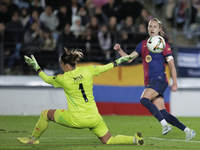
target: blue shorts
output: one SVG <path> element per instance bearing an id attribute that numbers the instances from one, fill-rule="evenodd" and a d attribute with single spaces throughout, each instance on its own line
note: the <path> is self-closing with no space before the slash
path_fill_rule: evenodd
<path id="1" fill-rule="evenodd" d="M 152 79 L 145 88 L 151 88 L 155 90 L 155 91 L 159 93 L 159 95 L 163 97 L 164 92 L 168 86 L 168 83 L 167 82 L 162 80 Z"/>

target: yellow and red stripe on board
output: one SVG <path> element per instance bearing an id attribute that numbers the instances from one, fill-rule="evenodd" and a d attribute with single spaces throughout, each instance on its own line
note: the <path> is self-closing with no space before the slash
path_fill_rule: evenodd
<path id="1" fill-rule="evenodd" d="M 104 73 L 103 73 L 96 77 L 95 75 L 94 77 L 94 81 L 93 83 L 97 85 L 106 85 L 123 86 L 144 86 L 144 82 L 143 65 L 141 64 L 137 64 L 139 65 L 120 66 L 118 66 Z M 98 66 L 96 65 L 101 65 L 103 64 L 90 62 L 91 63 L 80 63 L 76 65 L 79 66 L 84 66 L 93 65 Z M 166 72 L 168 80 L 169 82 L 170 74 L 170 73 L 168 65 L 166 67 Z"/>

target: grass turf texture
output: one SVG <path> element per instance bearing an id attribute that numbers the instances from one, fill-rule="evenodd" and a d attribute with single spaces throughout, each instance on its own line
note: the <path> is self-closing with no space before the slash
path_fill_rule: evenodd
<path id="1" fill-rule="evenodd" d="M 182 150 L 189 149 L 195 150 L 199 149 L 200 139 L 199 135 L 200 117 L 179 117 L 178 119 L 182 122 L 187 126 L 195 130 L 196 133 L 196 137 L 190 141 L 185 141 L 185 133 L 178 129 L 173 126 L 173 130 L 166 135 L 161 134 L 162 129 L 160 124 L 154 117 L 150 116 L 103 116 L 104 119 L 112 135 L 114 136 L 118 134 L 129 135 L 133 135 L 137 132 L 142 132 L 145 141 L 145 145 L 141 146 L 133 145 L 108 145 L 102 144 L 100 140 L 92 133 L 87 129 L 73 129 L 62 126 L 52 122 L 50 122 L 48 127 L 41 137 L 39 145 L 26 144 L 22 144 L 18 142 L 16 138 L 19 137 L 27 136 L 31 134 L 36 123 L 40 116 L 0 116 L 0 150 L 25 150 L 29 149 L 40 150 L 98 150 L 130 150 L 134 149 L 141 150 L 153 150 L 157 149 L 162 150 Z"/>

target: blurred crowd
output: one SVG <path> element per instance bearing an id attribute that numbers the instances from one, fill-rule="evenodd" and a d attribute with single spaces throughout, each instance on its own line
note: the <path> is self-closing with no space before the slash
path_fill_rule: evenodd
<path id="1" fill-rule="evenodd" d="M 20 63 L 23 67 L 23 74 L 27 74 L 27 66 L 23 63 L 23 56 L 34 54 L 42 68 L 48 68 L 55 69 L 57 66 L 58 57 L 62 51 L 62 47 L 73 48 L 79 48 L 83 50 L 85 56 L 83 61 L 92 61 L 104 63 L 111 61 L 116 55 L 112 49 L 113 45 L 118 41 L 121 45 L 125 52 L 132 51 L 139 42 L 148 38 L 147 27 L 149 20 L 157 16 L 150 11 L 144 4 L 146 0 L 138 1 L 140 0 L 0 0 L 0 43 L 3 47 L 5 64 L 5 73 L 9 73 L 13 68 L 16 63 Z M 166 18 L 171 22 L 173 27 L 178 26 L 184 27 L 189 18 L 190 18 L 188 28 L 192 32 L 198 29 L 193 23 L 198 23 L 198 17 L 200 17 L 200 4 L 199 0 L 168 0 L 167 2 L 164 0 L 153 0 L 158 8 L 166 7 Z M 191 11 L 191 16 L 187 16 L 188 7 Z M 177 13 L 177 18 L 174 18 L 174 13 Z"/>
<path id="2" fill-rule="evenodd" d="M 172 26 L 176 28 L 177 27 L 181 28 L 184 33 L 187 33 L 187 38 L 190 39 L 192 38 L 192 35 L 198 32 L 200 32 L 200 0 L 179 0 L 172 8 L 173 16 L 169 18 L 173 18 L 171 22 L 172 22 Z M 200 43 L 199 36 L 197 37 L 197 41 L 198 47 Z"/>

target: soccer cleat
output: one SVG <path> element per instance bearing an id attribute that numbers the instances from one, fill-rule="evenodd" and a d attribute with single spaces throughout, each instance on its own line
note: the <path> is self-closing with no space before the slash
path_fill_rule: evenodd
<path id="1" fill-rule="evenodd" d="M 191 140 L 194 136 L 195 138 L 196 132 L 195 134 L 194 130 L 190 129 L 190 131 L 186 132 L 186 136 L 185 140 Z"/>
<path id="2" fill-rule="evenodd" d="M 142 134 L 143 133 L 139 132 L 135 134 L 135 143 L 138 145 L 144 145 L 144 140 L 142 136 Z"/>
<path id="3" fill-rule="evenodd" d="M 163 126 L 163 129 L 162 134 L 165 135 L 172 130 L 172 126 L 168 125 L 164 125 L 166 126 Z"/>
<path id="4" fill-rule="evenodd" d="M 30 134 L 28 137 L 18 137 L 17 139 L 20 143 L 29 144 L 39 144 L 39 140 L 33 140 Z"/>

